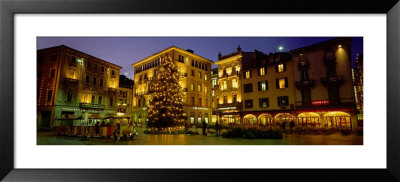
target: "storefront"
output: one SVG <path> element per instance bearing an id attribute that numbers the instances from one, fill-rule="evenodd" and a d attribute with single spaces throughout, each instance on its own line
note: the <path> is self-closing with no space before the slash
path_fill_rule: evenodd
<path id="1" fill-rule="evenodd" d="M 255 115 L 252 114 L 248 114 L 244 116 L 243 120 L 243 124 L 246 125 L 250 125 L 257 124 L 257 119 Z"/>
<path id="2" fill-rule="evenodd" d="M 341 129 L 345 128 L 352 129 L 351 120 L 351 115 L 345 112 L 329 112 L 324 115 L 325 123 L 326 121 L 326 126 L 330 128 L 337 128 Z"/>
<path id="3" fill-rule="evenodd" d="M 273 126 L 273 117 L 269 114 L 261 114 L 258 118 L 259 123 L 263 126 Z"/>
<path id="4" fill-rule="evenodd" d="M 300 113 L 298 116 L 298 120 L 297 124 L 298 126 L 309 127 L 321 127 L 321 119 L 319 114 L 312 112 L 303 112 L 305 113 Z"/>
<path id="5" fill-rule="evenodd" d="M 289 113 L 280 113 L 275 116 L 275 125 L 281 124 L 279 125 L 286 124 L 284 125 L 292 123 L 294 124 L 296 120 L 296 117 Z"/>

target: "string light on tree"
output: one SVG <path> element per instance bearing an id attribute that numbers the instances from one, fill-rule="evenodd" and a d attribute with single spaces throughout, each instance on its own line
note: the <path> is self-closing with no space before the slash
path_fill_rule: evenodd
<path id="1" fill-rule="evenodd" d="M 149 121 L 147 125 L 149 129 L 153 129 L 164 130 L 174 128 L 183 128 L 182 126 L 184 125 L 185 119 L 183 115 L 184 112 L 183 107 L 184 106 L 183 99 L 182 89 L 179 83 L 179 76 L 178 67 L 167 53 L 161 60 L 161 65 L 158 74 L 154 76 L 155 78 L 151 83 L 151 91 L 154 93 L 148 107 Z"/>

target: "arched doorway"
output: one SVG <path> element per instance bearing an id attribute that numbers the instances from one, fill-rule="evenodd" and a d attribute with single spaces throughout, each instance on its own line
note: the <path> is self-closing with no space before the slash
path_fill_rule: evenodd
<path id="1" fill-rule="evenodd" d="M 285 125 L 289 124 L 292 124 L 294 127 L 295 120 L 296 122 L 296 117 L 289 113 L 280 113 L 276 115 L 274 119 L 275 119 L 275 123 L 276 125 L 278 124 L 287 126 Z"/>
<path id="2" fill-rule="evenodd" d="M 256 116 L 252 114 L 247 114 L 249 115 L 244 116 L 243 120 L 243 124 L 251 124 L 249 125 L 257 124 L 257 120 Z"/>
<path id="3" fill-rule="evenodd" d="M 298 123 L 296 123 L 300 126 L 311 127 L 320 127 L 321 122 L 320 121 L 320 115 L 316 113 L 312 112 L 303 112 L 305 113 L 300 113 L 298 116 Z"/>
<path id="4" fill-rule="evenodd" d="M 347 128 L 351 129 L 351 119 L 350 114 L 349 114 L 345 112 L 341 112 L 337 111 L 338 112 L 329 112 L 324 115 L 325 121 L 326 121 L 326 125 L 327 127 L 336 128 Z"/>
<path id="5" fill-rule="evenodd" d="M 269 114 L 261 114 L 258 118 L 258 120 L 260 124 L 260 125 L 265 126 L 272 126 L 273 124 L 273 117 Z"/>

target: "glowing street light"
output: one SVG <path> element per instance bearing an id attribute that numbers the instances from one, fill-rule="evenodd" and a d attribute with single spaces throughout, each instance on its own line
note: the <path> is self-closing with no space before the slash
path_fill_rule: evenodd
<path id="1" fill-rule="evenodd" d="M 282 46 L 278 46 L 278 50 L 281 51 L 283 51 L 284 47 Z"/>

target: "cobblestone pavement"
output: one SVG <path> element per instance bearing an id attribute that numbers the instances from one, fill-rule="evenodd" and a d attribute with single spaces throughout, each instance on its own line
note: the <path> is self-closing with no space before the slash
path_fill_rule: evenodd
<path id="1" fill-rule="evenodd" d="M 193 135 L 159 135 L 143 134 L 143 129 L 138 129 L 139 135 L 132 140 L 118 140 L 116 141 L 112 138 L 87 137 L 89 138 L 62 136 L 52 136 L 51 132 L 42 131 L 38 131 L 37 142 L 38 145 L 111 145 L 183 145 L 363 145 L 363 136 L 354 135 L 342 136 L 340 134 L 324 135 L 284 135 L 283 139 L 231 139 L 213 136 Z"/>

